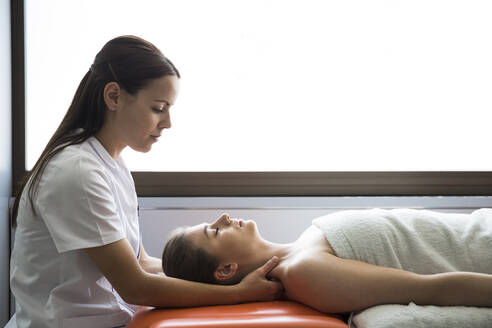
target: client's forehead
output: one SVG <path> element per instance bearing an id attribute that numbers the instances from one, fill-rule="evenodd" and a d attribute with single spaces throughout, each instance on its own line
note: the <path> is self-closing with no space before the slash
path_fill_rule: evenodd
<path id="1" fill-rule="evenodd" d="M 196 244 L 200 244 L 205 241 L 207 237 L 206 233 L 204 231 L 208 225 L 207 223 L 203 223 L 196 225 L 186 228 L 185 232 L 185 236 L 191 240 L 192 240 L 192 242 Z"/>
<path id="2" fill-rule="evenodd" d="M 203 230 L 205 223 L 201 223 L 203 224 L 199 224 L 192 226 L 186 227 L 185 231 L 185 235 L 189 236 L 190 235 L 196 234 L 200 231 L 204 231 Z"/>

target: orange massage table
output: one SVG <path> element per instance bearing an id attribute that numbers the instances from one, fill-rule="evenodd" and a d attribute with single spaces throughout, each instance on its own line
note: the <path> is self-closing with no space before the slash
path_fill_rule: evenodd
<path id="1" fill-rule="evenodd" d="M 195 327 L 206 328 L 223 328 L 227 327 L 236 328 L 311 328 L 319 327 L 328 328 L 348 328 L 347 324 L 338 316 L 325 314 L 301 304 L 289 301 L 275 301 L 271 302 L 258 302 L 233 305 L 200 307 L 176 309 L 162 309 L 147 307 L 140 308 L 126 328 L 168 328 L 172 327 L 187 328 Z"/>

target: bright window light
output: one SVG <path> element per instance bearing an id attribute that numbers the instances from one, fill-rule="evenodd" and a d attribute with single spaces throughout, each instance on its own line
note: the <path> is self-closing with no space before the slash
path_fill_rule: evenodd
<path id="1" fill-rule="evenodd" d="M 123 154 L 130 169 L 136 171 L 492 171 L 491 130 L 492 114 L 492 2 L 485 0 L 340 1 L 312 0 L 157 0 L 153 1 L 91 0 L 26 0 L 26 169 L 31 168 L 66 111 L 80 81 L 89 68 L 95 55 L 107 40 L 119 35 L 134 34 L 153 42 L 174 62 L 182 75 L 180 96 L 171 112 L 173 125 L 147 155 L 127 150 Z"/>

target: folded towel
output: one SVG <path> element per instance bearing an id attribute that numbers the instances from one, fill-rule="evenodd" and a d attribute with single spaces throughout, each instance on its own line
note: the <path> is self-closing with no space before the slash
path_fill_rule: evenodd
<path id="1" fill-rule="evenodd" d="M 392 328 L 396 327 L 401 328 L 468 328 L 488 328 L 492 327 L 492 309 L 488 308 L 483 308 L 456 306 L 450 307 L 426 306 L 419 306 L 411 302 L 409 305 L 382 305 L 372 307 L 352 316 L 350 326 L 352 328 Z"/>

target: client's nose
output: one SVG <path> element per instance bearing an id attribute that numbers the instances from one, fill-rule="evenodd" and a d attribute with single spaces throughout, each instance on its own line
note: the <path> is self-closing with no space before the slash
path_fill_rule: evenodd
<path id="1" fill-rule="evenodd" d="M 210 228 L 214 229 L 220 226 L 228 225 L 231 223 L 230 216 L 226 213 L 222 213 L 210 226 Z"/>
<path id="2" fill-rule="evenodd" d="M 216 221 L 214 224 L 215 225 L 221 225 L 219 224 L 225 225 L 229 225 L 231 222 L 229 214 L 225 213 L 223 213 Z"/>

